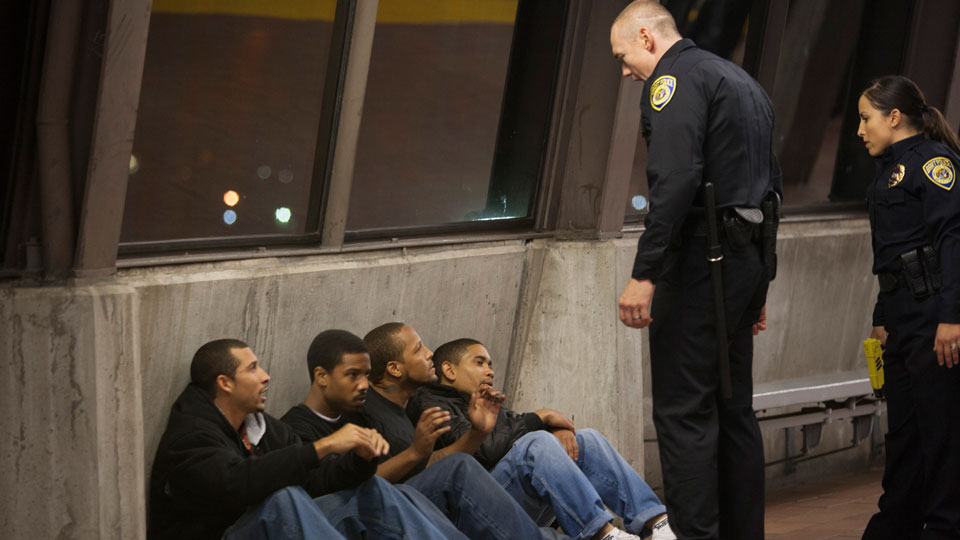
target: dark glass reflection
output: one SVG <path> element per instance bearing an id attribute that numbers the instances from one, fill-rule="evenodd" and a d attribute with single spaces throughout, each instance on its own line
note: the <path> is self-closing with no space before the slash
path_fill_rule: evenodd
<path id="1" fill-rule="evenodd" d="M 364 106 L 347 228 L 351 230 L 417 226 L 527 216 L 526 199 L 519 210 L 504 202 L 509 212 L 488 212 L 488 196 L 511 45 L 517 2 L 478 0 L 472 3 L 452 2 L 443 13 L 414 8 L 416 4 L 380 3 Z M 529 200 L 533 184 L 520 189 Z"/>
<path id="2" fill-rule="evenodd" d="M 333 2 L 290 5 L 267 0 L 242 2 L 242 12 L 231 12 L 231 2 L 219 2 L 222 12 L 194 13 L 192 2 L 157 0 L 153 5 L 121 241 L 125 243 L 211 237 L 304 233 L 312 177 L 316 140 L 333 16 Z M 227 192 L 236 192 L 236 201 L 228 205 Z"/>

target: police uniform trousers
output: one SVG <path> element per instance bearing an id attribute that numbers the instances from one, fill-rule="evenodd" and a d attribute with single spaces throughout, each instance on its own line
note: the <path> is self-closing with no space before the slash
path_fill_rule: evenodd
<path id="1" fill-rule="evenodd" d="M 765 301 L 768 282 L 758 243 L 734 252 L 724 241 L 722 266 L 733 396 L 728 400 L 722 398 L 711 274 L 706 259 L 706 238 L 689 236 L 676 248 L 668 249 L 654 295 L 650 332 L 653 416 L 658 438 L 667 510 L 675 533 L 682 540 L 705 539 L 755 540 L 763 538 L 764 502 L 764 463 L 762 438 L 752 406 L 752 328 Z"/>
<path id="2" fill-rule="evenodd" d="M 884 492 L 879 501 L 879 512 L 872 517 L 863 535 L 866 540 L 893 539 L 960 539 L 960 367 L 947 368 L 938 364 L 933 348 L 937 325 L 937 301 L 934 296 L 917 301 L 905 287 L 881 294 L 880 300 L 889 334 L 883 357 L 888 426 L 885 442 L 886 461 L 882 484 Z"/>

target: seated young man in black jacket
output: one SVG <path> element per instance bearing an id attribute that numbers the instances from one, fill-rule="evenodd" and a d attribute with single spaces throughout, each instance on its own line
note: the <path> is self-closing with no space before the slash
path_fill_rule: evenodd
<path id="1" fill-rule="evenodd" d="M 666 509 L 648 486 L 601 434 L 591 429 L 575 430 L 571 419 L 556 411 L 545 408 L 532 413 L 519 414 L 504 407 L 500 412 L 495 428 L 474 455 L 508 491 L 534 516 L 555 517 L 566 532 L 584 538 L 603 533 L 612 538 L 632 538 L 652 530 L 653 540 L 675 539 L 666 518 Z M 440 346 L 432 359 L 441 382 L 424 386 L 412 396 L 407 406 L 407 413 L 414 418 L 423 410 L 439 407 L 451 413 L 450 429 L 439 437 L 438 446 L 446 444 L 466 429 L 465 413 L 466 395 L 479 389 L 492 388 L 494 373 L 489 352 L 480 342 L 470 339 L 460 339 Z M 604 505 L 621 516 L 629 533 L 617 530 L 609 531 L 612 516 Z"/>
<path id="2" fill-rule="evenodd" d="M 399 490 L 418 490 L 440 508 L 467 537 L 477 539 L 558 538 L 554 530 L 541 531 L 519 505 L 470 455 L 452 451 L 454 444 L 439 452 L 433 452 L 433 445 L 436 438 L 448 429 L 441 426 L 449 419 L 449 415 L 438 410 L 425 413 L 415 429 L 413 444 L 407 445 L 402 441 L 390 445 L 388 456 L 377 468 L 377 474 L 393 482 L 406 478 L 405 484 L 396 485 Z M 305 441 L 321 439 L 347 426 L 355 425 L 367 428 L 370 424 L 361 411 L 366 400 L 371 394 L 367 378 L 371 368 L 371 360 L 363 340 L 351 333 L 341 330 L 327 330 L 316 336 L 308 350 L 307 361 L 312 384 L 304 402 L 290 409 L 281 419 Z M 356 484 L 366 478 L 365 462 L 352 451 L 323 458 L 337 461 L 337 476 L 349 485 L 351 476 Z M 482 432 L 495 421 L 500 401 L 477 396 L 482 402 L 477 408 Z M 429 467 L 415 475 L 408 474 L 414 467 L 429 462 Z M 405 415 L 400 418 L 402 424 L 414 429 Z"/>
<path id="3" fill-rule="evenodd" d="M 152 539 L 283 538 L 352 538 L 364 532 L 371 538 L 464 538 L 425 497 L 399 493 L 394 487 L 374 476 L 355 489 L 310 499 L 344 487 L 336 485 L 335 463 L 321 459 L 329 455 L 353 452 L 357 468 L 370 478 L 376 468 L 369 462 L 387 453 L 387 443 L 374 431 L 348 425 L 311 444 L 305 444 L 284 424 L 264 413 L 269 377 L 250 348 L 239 340 L 223 339 L 204 344 L 196 353 L 191 364 L 191 382 L 173 405 L 154 460 L 150 482 L 148 537 Z"/>

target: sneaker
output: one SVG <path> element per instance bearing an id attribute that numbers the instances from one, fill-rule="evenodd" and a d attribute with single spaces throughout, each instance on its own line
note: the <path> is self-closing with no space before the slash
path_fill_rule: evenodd
<path id="1" fill-rule="evenodd" d="M 620 529 L 614 527 L 611 531 L 604 536 L 601 540 L 641 540 L 639 536 L 634 535 Z"/>
<path id="2" fill-rule="evenodd" d="M 669 524 L 667 517 L 664 517 L 653 525 L 651 540 L 677 540 L 677 537 L 672 530 Z"/>

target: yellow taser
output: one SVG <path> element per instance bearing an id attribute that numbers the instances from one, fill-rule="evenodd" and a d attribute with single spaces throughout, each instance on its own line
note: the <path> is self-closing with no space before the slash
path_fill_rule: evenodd
<path id="1" fill-rule="evenodd" d="M 883 350 L 880 340 L 871 337 L 863 342 L 865 356 L 867 361 L 870 381 L 876 397 L 882 398 L 884 393 Z"/>

